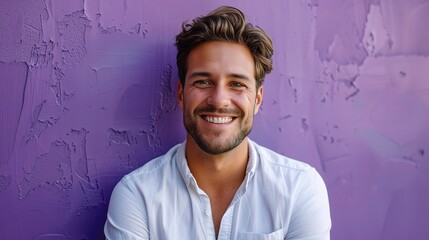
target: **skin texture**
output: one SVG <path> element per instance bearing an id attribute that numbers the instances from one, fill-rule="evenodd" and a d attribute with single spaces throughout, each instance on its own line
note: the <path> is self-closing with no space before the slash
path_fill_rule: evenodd
<path id="1" fill-rule="evenodd" d="M 188 67 L 184 86 L 178 83 L 178 98 L 179 104 L 183 111 L 184 124 L 187 131 L 186 157 L 191 171 L 200 187 L 210 198 L 216 234 L 219 230 L 221 220 L 236 191 L 244 179 L 248 156 L 248 143 L 246 139 L 252 128 L 254 116 L 259 109 L 263 94 L 263 87 L 256 89 L 255 66 L 253 58 L 247 47 L 242 44 L 218 41 L 213 41 L 201 44 L 190 52 L 187 63 Z"/>

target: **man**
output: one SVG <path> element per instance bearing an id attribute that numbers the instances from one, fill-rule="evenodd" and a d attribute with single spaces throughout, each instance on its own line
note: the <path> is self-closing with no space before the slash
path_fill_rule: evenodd
<path id="1" fill-rule="evenodd" d="M 246 22 L 242 12 L 233 7 L 221 7 L 189 24 L 184 24 L 181 32 L 176 38 L 178 71 L 180 80 L 178 84 L 178 100 L 183 113 L 184 124 L 187 131 L 186 141 L 172 148 L 164 155 L 153 160 L 124 177 L 116 186 L 111 197 L 105 231 L 106 239 L 290 239 L 323 240 L 328 239 L 331 225 L 326 187 L 320 175 L 308 165 L 280 155 L 258 145 L 247 138 L 252 128 L 254 115 L 258 112 L 263 96 L 263 78 L 272 68 L 271 57 L 273 53 L 271 40 L 266 33 Z"/>

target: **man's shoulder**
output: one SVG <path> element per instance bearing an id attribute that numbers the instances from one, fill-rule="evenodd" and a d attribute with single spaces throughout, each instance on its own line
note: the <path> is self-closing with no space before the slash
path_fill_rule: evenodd
<path id="1" fill-rule="evenodd" d="M 288 170 L 308 172 L 314 171 L 313 167 L 307 163 L 288 157 L 281 154 L 273 150 L 253 142 L 253 144 L 259 157 L 261 164 L 268 165 L 272 167 Z"/>
<path id="2" fill-rule="evenodd" d="M 149 161 L 142 166 L 136 169 L 124 176 L 124 178 L 129 179 L 133 179 L 141 177 L 145 177 L 146 178 L 152 175 L 156 176 L 159 173 L 165 171 L 171 171 L 175 165 L 174 159 L 178 150 L 182 144 L 177 144 L 171 148 L 164 154 L 153 159 Z"/>
<path id="3" fill-rule="evenodd" d="M 259 163 L 256 171 L 264 174 L 260 174 L 263 178 L 276 183 L 279 188 L 285 189 L 296 188 L 294 187 L 306 188 L 312 185 L 322 187 L 324 183 L 322 178 L 318 171 L 314 167 L 307 163 L 285 156 L 265 147 L 255 144 L 256 151 L 259 156 Z"/>

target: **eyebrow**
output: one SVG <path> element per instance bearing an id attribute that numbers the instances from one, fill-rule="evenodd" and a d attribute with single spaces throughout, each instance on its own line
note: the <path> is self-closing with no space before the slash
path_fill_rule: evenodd
<path id="1" fill-rule="evenodd" d="M 193 72 L 189 77 L 189 78 L 200 77 L 209 77 L 213 75 L 208 72 Z"/>
<path id="2" fill-rule="evenodd" d="M 193 72 L 189 77 L 189 78 L 200 77 L 211 77 L 212 75 L 211 73 L 207 72 Z M 235 78 L 245 80 L 250 81 L 249 77 L 246 76 L 246 75 L 235 73 L 232 73 L 227 75 L 227 77 L 231 78 Z"/>

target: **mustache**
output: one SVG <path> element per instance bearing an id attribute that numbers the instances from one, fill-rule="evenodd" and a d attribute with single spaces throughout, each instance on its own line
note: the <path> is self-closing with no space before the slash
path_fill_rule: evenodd
<path id="1" fill-rule="evenodd" d="M 204 106 L 201 106 L 196 108 L 194 112 L 196 114 L 194 115 L 199 115 L 203 113 L 216 113 L 225 114 L 236 115 L 240 117 L 244 115 L 244 113 L 241 109 L 233 108 L 218 108 L 212 105 L 208 105 Z"/>

